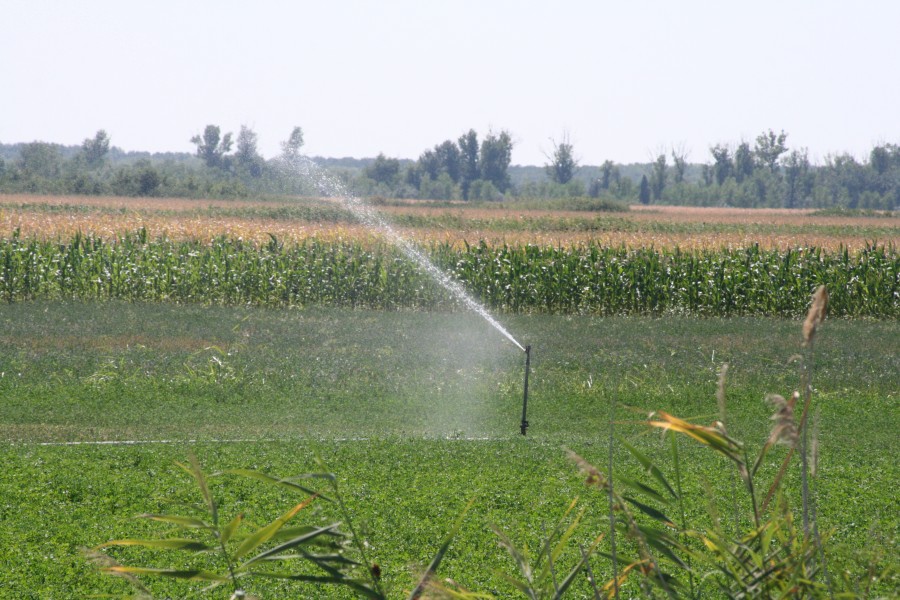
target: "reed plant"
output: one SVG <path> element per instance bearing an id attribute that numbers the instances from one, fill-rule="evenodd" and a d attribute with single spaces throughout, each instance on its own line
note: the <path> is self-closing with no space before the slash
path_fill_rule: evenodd
<path id="1" fill-rule="evenodd" d="M 622 581 L 616 580 L 616 589 L 605 597 L 618 596 L 618 586 L 627 578 L 634 579 L 642 594 L 649 597 L 702 598 L 714 593 L 729 598 L 848 598 L 865 597 L 858 586 L 842 580 L 840 590 L 827 569 L 825 538 L 819 531 L 813 486 L 818 453 L 817 435 L 808 445 L 810 407 L 812 403 L 812 348 L 828 307 L 828 291 L 821 285 L 814 293 L 802 330 L 799 389 L 786 398 L 773 393 L 766 398 L 774 409 L 772 429 L 754 459 L 748 445 L 732 436 L 727 427 L 724 388 L 726 366 L 721 370 L 718 394 L 720 419 L 711 425 L 703 425 L 659 411 L 651 414 L 645 425 L 662 430 L 670 442 L 672 462 L 670 474 L 623 439 L 619 442 L 636 459 L 648 477 L 643 481 L 617 476 L 618 487 L 613 485 L 612 464 L 606 473 L 572 452 L 571 457 L 587 477 L 587 484 L 600 489 L 613 500 L 614 516 L 610 516 L 610 532 L 620 525 L 624 538 L 630 542 L 630 558 L 621 551 L 614 560 L 614 571 L 622 572 Z M 734 528 L 723 526 L 715 500 L 711 497 L 707 523 L 686 521 L 681 480 L 683 476 L 675 436 L 682 435 L 724 457 L 732 466 L 731 471 L 742 484 L 744 498 L 736 500 L 732 478 Z M 796 453 L 800 455 L 801 519 L 797 518 L 783 481 Z M 779 469 L 767 485 L 762 480 L 761 469 L 773 448 L 779 444 L 790 448 Z M 681 512 L 679 521 L 666 516 L 672 509 Z M 869 573 L 875 580 L 889 576 L 889 572 Z M 749 514 L 739 514 L 738 506 L 749 507 Z"/>
<path id="2" fill-rule="evenodd" d="M 315 501 L 335 502 L 331 498 L 311 489 L 306 482 L 315 479 L 329 481 L 334 492 L 338 491 L 334 477 L 328 473 L 314 473 L 288 478 L 276 478 L 261 472 L 243 469 L 230 470 L 225 473 L 258 481 L 302 494 L 304 498 L 275 519 L 260 526 L 251 525 L 255 520 L 241 512 L 229 519 L 222 517 L 220 505 L 197 458 L 191 453 L 188 463 L 178 465 L 193 478 L 203 502 L 190 514 L 143 514 L 138 517 L 174 528 L 176 535 L 167 530 L 156 537 L 142 539 L 126 538 L 109 541 L 84 552 L 105 573 L 126 579 L 133 586 L 133 592 L 121 597 L 152 598 L 151 593 L 138 576 L 151 576 L 202 583 L 201 594 L 226 586 L 231 590 L 231 599 L 254 598 L 246 591 L 253 580 L 268 579 L 347 587 L 362 597 L 378 599 L 384 597 L 378 578 L 366 565 L 347 557 L 348 545 L 356 536 L 340 531 L 341 522 L 320 525 L 296 524 L 294 519 Z M 137 547 L 179 555 L 175 567 L 153 567 L 124 565 L 106 552 L 112 547 Z M 342 500 L 335 496 L 342 507 Z"/>

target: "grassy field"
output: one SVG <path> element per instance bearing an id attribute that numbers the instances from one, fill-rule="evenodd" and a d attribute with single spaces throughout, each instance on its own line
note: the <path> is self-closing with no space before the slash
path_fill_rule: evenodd
<path id="1" fill-rule="evenodd" d="M 508 597 L 513 591 L 494 570 L 513 572 L 513 563 L 488 528 L 497 524 L 515 540 L 534 546 L 575 496 L 589 510 L 575 537 L 584 542 L 603 530 L 604 498 L 587 488 L 562 449 L 567 447 L 600 464 L 605 460 L 608 407 L 614 397 L 620 404 L 617 431 L 652 456 L 664 455 L 663 443 L 637 422 L 656 408 L 710 422 L 716 418 L 716 374 L 722 362 L 729 362 L 728 402 L 733 434 L 757 449 L 768 435 L 770 409 L 762 400 L 767 392 L 788 394 L 798 386 L 797 366 L 788 362 L 801 340 L 798 322 L 765 318 L 505 316 L 500 319 L 520 341 L 534 345 L 528 437 L 518 435 L 524 355 L 477 317 L 466 313 L 316 309 L 274 310 L 130 303 L 23 302 L 0 308 L 0 428 L 4 471 L 0 487 L 0 598 L 77 598 L 96 591 L 126 592 L 125 583 L 98 576 L 77 551 L 123 535 L 138 537 L 160 528 L 131 518 L 138 513 L 181 509 L 200 497 L 176 465 L 193 449 L 210 471 L 246 466 L 284 477 L 316 470 L 315 457 L 320 455 L 339 478 L 350 511 L 368 539 L 393 597 L 412 586 L 411 566 L 427 564 L 453 520 L 472 497 L 476 500 L 440 571 L 468 587 Z M 867 562 L 896 565 L 899 504 L 895 493 L 900 365 L 900 325 L 895 321 L 848 321 L 826 321 L 816 353 L 814 401 L 821 413 L 819 511 L 823 529 L 833 531 L 834 567 L 862 574 Z M 223 475 L 214 486 L 226 512 L 271 518 L 291 505 L 291 495 L 257 489 Z M 684 441 L 685 481 L 692 514 L 705 514 L 705 480 L 724 502 L 727 479 L 723 462 Z M 254 589 L 266 597 L 330 597 L 327 589 L 269 584 Z M 318 502 L 304 522 L 320 523 L 335 519 L 333 506 Z M 160 596 L 183 597 L 186 585 L 156 581 L 151 588 Z M 162 564 L 163 556 L 128 550 L 109 551 L 121 558 Z M 170 440 L 167 444 L 62 445 L 98 441 Z M 638 466 L 618 447 L 615 460 L 623 472 L 637 472 Z M 592 564 L 598 576 L 610 576 L 608 561 L 598 557 Z M 897 579 L 877 583 L 884 594 L 896 588 Z M 797 477 L 790 477 L 788 490 L 797 494 Z"/>
<path id="2" fill-rule="evenodd" d="M 516 568 L 490 527 L 533 549 L 576 497 L 586 513 L 560 563 L 562 569 L 578 560 L 576 549 L 606 530 L 606 495 L 587 487 L 565 448 L 603 467 L 607 462 L 610 406 L 616 405 L 616 434 L 671 470 L 666 442 L 644 424 L 650 411 L 661 410 L 708 425 L 719 418 L 716 391 L 719 368 L 727 361 L 728 431 L 756 454 L 772 428 L 769 392 L 788 396 L 799 387 L 800 320 L 814 286 L 833 283 L 834 314 L 890 316 L 826 320 L 814 354 L 814 406 L 819 414 L 819 467 L 815 485 L 820 527 L 830 535 L 830 571 L 862 581 L 891 567 L 894 574 L 868 583 L 886 597 L 900 589 L 898 476 L 900 375 L 899 268 L 900 219 L 891 215 L 838 215 L 799 211 L 647 207 L 616 213 L 534 209 L 530 206 L 399 203 L 379 209 L 488 304 L 520 343 L 533 345 L 528 437 L 519 435 L 525 355 L 481 318 L 437 297 L 442 292 L 333 200 L 190 201 L 167 199 L 0 196 L 0 461 L 0 598 L 75 598 L 97 593 L 128 593 L 127 583 L 100 575 L 79 551 L 110 539 L 167 533 L 166 526 L 133 517 L 148 512 L 192 512 L 202 497 L 176 462 L 195 452 L 209 473 L 245 467 L 283 477 L 318 471 L 318 457 L 335 473 L 356 530 L 369 541 L 369 559 L 379 563 L 389 597 L 405 597 L 468 501 L 475 500 L 440 569 L 440 575 L 502 599 L 516 594 L 504 576 Z M 729 522 L 731 469 L 726 461 L 684 438 L 679 440 L 688 518 L 708 523 L 709 499 Z M 211 478 L 223 515 L 242 513 L 255 525 L 271 520 L 298 501 L 296 495 L 220 473 Z M 262 597 L 346 598 L 345 589 L 263 582 L 250 588 Z M 115 547 L 106 553 L 128 563 L 174 566 L 166 553 Z M 332 503 L 317 501 L 299 515 L 303 524 L 320 525 L 348 519 Z M 155 597 L 182 598 L 197 585 L 147 578 Z M 612 451 L 617 473 L 640 478 L 642 469 L 618 441 Z M 770 483 L 786 450 L 779 446 L 756 477 Z M 786 478 L 786 496 L 797 505 L 801 478 L 794 467 Z M 590 564 L 598 580 L 611 578 L 610 562 L 598 553 Z M 749 506 L 737 507 L 742 528 L 750 524 Z M 578 579 L 573 597 L 588 596 L 588 582 Z"/>

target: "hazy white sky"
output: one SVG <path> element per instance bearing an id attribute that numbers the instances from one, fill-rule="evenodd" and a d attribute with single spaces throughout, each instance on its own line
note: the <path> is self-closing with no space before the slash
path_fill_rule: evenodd
<path id="1" fill-rule="evenodd" d="M 313 155 L 417 157 L 424 150 L 473 128 L 480 134 L 507 129 L 515 141 L 513 164 L 543 164 L 555 141 L 568 135 L 582 164 L 647 161 L 652 153 L 676 146 L 688 150 L 690 161 L 708 162 L 710 144 L 752 141 L 764 129 L 786 130 L 791 148 L 807 147 L 813 160 L 844 150 L 863 158 L 874 143 L 900 141 L 900 1 L 756 0 L 752 2 L 721 0 L 548 0 L 543 2 L 484 0 L 319 0 L 315 1 L 139 0 L 0 0 L 0 143 L 47 141 L 76 145 L 102 127 L 115 145 L 127 150 L 194 151 L 188 139 L 211 123 L 236 134 L 242 124 L 258 132 L 260 152 L 273 157 L 295 124 L 305 129 L 306 152 Z"/>

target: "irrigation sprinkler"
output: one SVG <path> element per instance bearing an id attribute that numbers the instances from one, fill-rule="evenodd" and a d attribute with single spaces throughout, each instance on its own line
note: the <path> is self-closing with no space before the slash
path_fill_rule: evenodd
<path id="1" fill-rule="evenodd" d="M 521 434 L 524 436 L 529 425 L 527 417 L 528 388 L 530 365 L 531 345 L 526 345 L 525 352 L 526 357 L 525 362 L 524 391 L 521 427 Z"/>

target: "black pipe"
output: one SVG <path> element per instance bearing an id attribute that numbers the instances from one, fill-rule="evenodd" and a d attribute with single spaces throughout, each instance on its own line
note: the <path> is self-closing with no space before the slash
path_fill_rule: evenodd
<path id="1" fill-rule="evenodd" d="M 528 383 L 529 379 L 530 363 L 531 345 L 527 345 L 525 349 L 526 359 L 525 368 L 524 389 L 523 406 L 521 426 L 521 434 L 525 436 L 529 424 L 527 420 Z"/>

